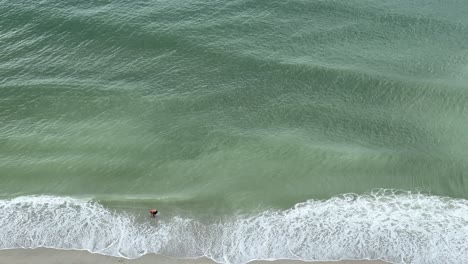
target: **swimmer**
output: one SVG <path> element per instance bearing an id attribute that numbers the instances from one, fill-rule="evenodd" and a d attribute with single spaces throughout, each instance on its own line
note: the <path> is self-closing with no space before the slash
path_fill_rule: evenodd
<path id="1" fill-rule="evenodd" d="M 159 211 L 155 209 L 151 209 L 150 212 L 150 216 L 153 218 L 155 218 L 158 212 Z"/>

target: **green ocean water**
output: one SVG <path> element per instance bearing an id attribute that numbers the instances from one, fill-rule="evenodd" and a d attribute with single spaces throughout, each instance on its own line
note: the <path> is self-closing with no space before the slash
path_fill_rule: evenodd
<path id="1" fill-rule="evenodd" d="M 398 1 L 259 0 L 115 1 L 0 1 L 0 195 L 2 199 L 46 195 L 58 197 L 91 198 L 109 207 L 140 211 L 155 206 L 170 215 L 189 215 L 196 218 L 208 214 L 218 216 L 238 212 L 244 214 L 269 210 L 284 210 L 309 199 L 324 200 L 346 193 L 367 193 L 375 189 L 394 189 L 468 200 L 468 0 L 434 1 L 430 0 Z"/>

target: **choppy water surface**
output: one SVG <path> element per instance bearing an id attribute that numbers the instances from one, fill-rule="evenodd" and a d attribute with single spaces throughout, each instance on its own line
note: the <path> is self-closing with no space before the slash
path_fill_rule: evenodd
<path id="1" fill-rule="evenodd" d="M 73 1 L 0 1 L 0 205 L 0 224 L 10 227 L 0 232 L 0 237 L 19 231 L 15 239 L 0 243 L 0 248 L 41 246 L 85 249 L 106 254 L 134 257 L 151 252 L 183 257 L 206 255 L 220 262 L 243 263 L 252 259 L 302 259 L 379 258 L 404 263 L 439 263 L 442 257 L 449 263 L 460 263 L 462 254 L 467 254 L 468 135 L 468 1 L 240 1 L 99 1 L 78 3 Z M 84 230 L 90 233 L 96 225 L 78 226 L 52 212 L 78 213 L 82 221 L 104 227 L 102 238 L 78 235 Z M 149 207 L 158 207 L 163 215 L 156 227 L 143 216 Z M 125 235 L 96 215 L 113 213 Z M 73 229 L 68 238 L 53 236 L 58 233 L 45 227 L 51 221 L 61 230 Z M 152 244 L 142 235 L 148 228 L 165 238 Z M 37 217 L 35 233 L 28 238 L 21 230 Z M 164 234 L 175 233 L 188 239 L 184 243 Z M 215 247 L 220 240 L 225 247 Z"/>

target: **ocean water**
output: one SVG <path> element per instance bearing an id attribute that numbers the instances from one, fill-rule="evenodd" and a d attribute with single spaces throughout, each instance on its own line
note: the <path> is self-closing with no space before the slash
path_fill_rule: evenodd
<path id="1" fill-rule="evenodd" d="M 243 264 L 254 259 L 336 260 L 341 259 L 382 259 L 398 263 L 463 263 L 468 258 L 468 0 L 345 1 L 323 0 L 227 0 L 70 1 L 66 0 L 16 1 L 0 0 L 0 249 L 45 247 L 84 250 L 134 259 L 149 252 L 184 258 L 205 256 L 221 263 Z M 149 218 L 148 209 L 157 207 L 161 214 L 157 219 Z"/>

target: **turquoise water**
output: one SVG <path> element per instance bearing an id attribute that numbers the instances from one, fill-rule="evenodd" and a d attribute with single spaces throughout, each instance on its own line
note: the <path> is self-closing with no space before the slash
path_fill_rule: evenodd
<path id="1" fill-rule="evenodd" d="M 0 226 L 7 226 L 0 236 L 16 237 L 0 243 L 0 248 L 39 246 L 84 249 L 104 254 L 134 258 L 146 253 L 159 253 L 179 257 L 207 256 L 224 263 L 244 263 L 252 259 L 301 259 L 380 258 L 400 263 L 440 263 L 441 258 L 456 264 L 468 253 L 468 172 L 468 2 L 464 1 L 212 1 L 95 1 L 91 3 L 68 1 L 0 1 L 0 209 Z M 155 206 L 162 212 L 158 221 L 148 222 L 146 211 Z M 143 234 L 149 228 L 161 238 L 154 242 Z M 38 229 L 28 235 L 17 230 L 30 230 L 32 220 Z M 62 218 L 78 213 L 80 220 Z M 68 231 L 68 237 L 55 235 Z M 118 220 L 109 222 L 104 215 Z M 91 235 L 101 229 L 101 236 Z"/>

